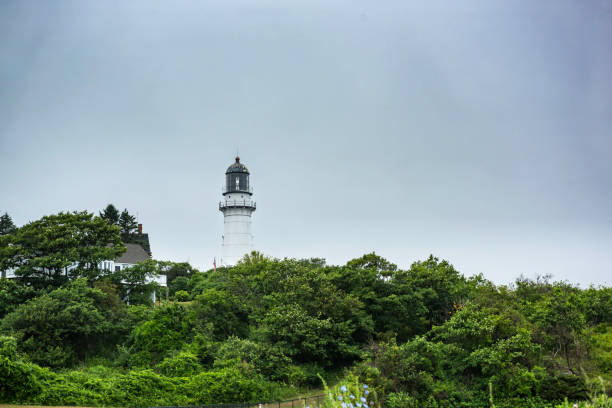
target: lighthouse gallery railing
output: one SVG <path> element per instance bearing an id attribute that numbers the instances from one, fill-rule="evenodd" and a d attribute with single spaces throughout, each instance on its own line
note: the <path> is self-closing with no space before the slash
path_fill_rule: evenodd
<path id="1" fill-rule="evenodd" d="M 219 209 L 222 210 L 226 208 L 251 208 L 256 209 L 256 202 L 249 200 L 226 200 L 228 201 L 223 201 L 219 202 Z"/>

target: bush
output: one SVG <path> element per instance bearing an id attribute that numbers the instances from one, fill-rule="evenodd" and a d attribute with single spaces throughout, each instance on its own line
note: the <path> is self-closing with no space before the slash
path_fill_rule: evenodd
<path id="1" fill-rule="evenodd" d="M 210 404 L 222 402 L 243 402 L 266 401 L 277 399 L 280 395 L 281 390 L 280 385 L 265 381 L 261 376 L 249 371 L 243 367 L 229 367 L 219 371 L 207 372 L 188 378 L 185 386 L 186 394 L 193 395 L 193 404 Z"/>
<path id="2" fill-rule="evenodd" d="M 191 353 L 186 352 L 182 352 L 174 356 L 166 358 L 156 366 L 156 371 L 164 375 L 172 377 L 183 376 L 191 376 L 197 374 L 202 371 L 202 367 L 198 360 L 197 356 Z"/>
<path id="3" fill-rule="evenodd" d="M 63 367 L 72 365 L 77 361 L 100 352 L 102 348 L 117 340 L 117 335 L 123 331 L 125 307 L 109 308 L 109 304 L 116 304 L 115 299 L 110 299 L 110 295 L 99 290 L 88 287 L 85 279 L 77 279 L 68 285 L 38 297 L 20 306 L 1 321 L 0 330 L 18 338 L 18 349 L 29 356 L 32 361 L 39 364 L 55 367 Z"/>
<path id="4" fill-rule="evenodd" d="M 150 370 L 133 370 L 125 373 L 106 367 L 96 367 L 57 374 L 33 364 L 21 361 L 16 353 L 16 343 L 14 338 L 0 337 L 0 401 L 7 402 L 32 403 L 46 405 L 112 406 L 147 406 L 192 405 L 272 400 L 282 397 L 280 385 L 266 381 L 262 376 L 252 372 L 245 366 L 230 367 L 214 371 L 198 373 L 189 377 L 166 376 Z M 165 360 L 160 366 L 172 374 L 176 374 L 179 370 L 194 373 L 197 363 L 192 355 L 182 353 L 173 358 Z"/>
<path id="5" fill-rule="evenodd" d="M 183 276 L 179 276 L 172 280 L 169 284 L 169 292 L 170 296 L 173 296 L 175 300 L 179 300 L 176 297 L 177 292 L 187 292 L 188 294 L 188 290 L 189 278 Z"/>
<path id="6" fill-rule="evenodd" d="M 232 336 L 246 337 L 248 334 L 248 313 L 242 300 L 236 296 L 226 291 L 214 289 L 207 289 L 201 294 L 195 297 L 195 301 L 192 306 L 194 322 L 198 325 L 204 326 L 207 324 L 212 324 L 212 334 L 216 340 L 222 340 Z"/>
<path id="7" fill-rule="evenodd" d="M 386 401 L 386 408 L 419 408 L 422 406 L 417 399 L 404 392 L 398 393 L 391 393 L 387 396 Z"/>
<path id="8" fill-rule="evenodd" d="M 0 401 L 10 402 L 27 401 L 41 390 L 42 386 L 38 378 L 37 373 L 42 370 L 35 365 L 24 363 L 19 357 L 17 351 L 17 343 L 15 338 L 6 336 L 0 336 Z"/>
<path id="9" fill-rule="evenodd" d="M 13 279 L 4 279 L 0 278 L 0 319 L 17 308 L 20 305 L 42 293 L 31 286 L 22 284 Z"/>
<path id="10" fill-rule="evenodd" d="M 587 397 L 587 390 L 585 381 L 582 377 L 573 375 L 556 375 L 554 376 L 548 376 L 543 379 L 541 383 L 540 395 L 543 399 L 551 401 L 558 401 L 563 398 L 567 398 L 570 400 L 585 400 Z"/>
<path id="11" fill-rule="evenodd" d="M 246 339 L 241 339 L 235 336 L 231 336 L 224 342 L 219 345 L 214 363 L 214 367 L 218 368 L 235 366 L 236 362 L 249 364 L 257 373 L 264 375 L 267 379 L 285 381 L 293 385 L 298 385 L 310 380 L 316 383 L 315 379 L 318 373 L 323 371 L 323 369 L 309 375 L 301 368 L 292 364 L 292 360 L 281 352 L 280 348 Z"/>
<path id="12" fill-rule="evenodd" d="M 178 301 L 179 302 L 184 302 L 189 300 L 190 296 L 188 292 L 184 290 L 178 290 L 174 295 L 174 300 Z"/>
<path id="13" fill-rule="evenodd" d="M 163 307 L 157 308 L 149 320 L 145 321 L 137 326 L 132 333 L 132 354 L 129 359 L 130 365 L 136 367 L 151 367 L 173 352 L 181 350 L 190 333 L 190 329 L 185 308 L 182 305 L 172 304 Z"/>

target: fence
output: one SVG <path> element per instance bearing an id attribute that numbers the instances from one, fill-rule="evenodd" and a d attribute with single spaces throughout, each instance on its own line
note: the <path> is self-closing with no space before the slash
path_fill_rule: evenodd
<path id="1" fill-rule="evenodd" d="M 306 407 L 315 408 L 319 408 L 324 396 L 323 394 L 319 395 L 288 400 L 268 402 L 256 402 L 240 403 L 218 404 L 197 405 L 189 406 L 171 406 L 153 407 L 156 408 L 301 408 Z"/>

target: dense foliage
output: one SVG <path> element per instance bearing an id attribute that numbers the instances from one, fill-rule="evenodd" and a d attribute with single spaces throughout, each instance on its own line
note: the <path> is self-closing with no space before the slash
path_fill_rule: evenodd
<path id="1" fill-rule="evenodd" d="M 0 236 L 0 269 L 15 268 L 15 274 L 21 277 L 22 283 L 41 288 L 47 286 L 59 287 L 74 278 L 83 277 L 96 280 L 106 272 L 100 270 L 98 264 L 102 261 L 116 258 L 126 250 L 120 237 L 118 227 L 108 224 L 102 219 L 84 211 L 83 212 L 63 213 L 47 216 L 27 224 L 11 233 Z"/>
<path id="2" fill-rule="evenodd" d="M 137 222 L 136 217 L 130 214 L 126 208 L 120 214 L 118 209 L 112 204 L 108 204 L 103 211 L 100 211 L 99 214 L 100 218 L 106 221 L 110 225 L 115 225 L 120 227 L 122 234 L 131 234 L 136 230 L 138 226 Z"/>
<path id="3" fill-rule="evenodd" d="M 612 378 L 612 288 L 603 287 L 582 289 L 566 282 L 554 282 L 545 277 L 534 280 L 519 278 L 511 286 L 495 285 L 480 276 L 466 278 L 449 263 L 432 256 L 403 270 L 373 253 L 350 261 L 344 266 L 327 266 L 323 259 L 271 259 L 254 252 L 233 267 L 200 272 L 183 263 L 148 261 L 128 270 L 105 274 L 74 271 L 68 280 L 54 273 L 32 280 L 38 269 L 31 267 L 16 280 L 0 280 L 0 336 L 0 383 L 0 401 L 43 404 L 132 406 L 155 405 L 184 405 L 277 399 L 300 390 L 321 388 L 321 377 L 345 383 L 362 392 L 364 383 L 379 404 L 390 408 L 427 407 L 489 407 L 492 399 L 497 407 L 542 407 L 587 399 L 601 392 Z M 7 243 L 0 257 L 3 266 L 15 259 L 29 260 L 31 247 L 45 248 L 48 260 L 56 247 L 58 260 L 84 252 L 81 241 L 60 239 L 67 225 L 87 225 L 88 219 L 102 235 L 88 242 L 116 242 L 120 229 L 105 220 L 81 213 L 52 215 L 1 236 L 5 243 L 29 242 L 30 247 Z M 170 300 L 154 306 L 147 302 L 151 288 L 145 277 L 163 273 L 168 277 Z M 62 246 L 37 243 L 47 227 Z M 341 406 L 335 387 L 333 405 Z M 603 406 L 610 401 L 600 396 Z"/>

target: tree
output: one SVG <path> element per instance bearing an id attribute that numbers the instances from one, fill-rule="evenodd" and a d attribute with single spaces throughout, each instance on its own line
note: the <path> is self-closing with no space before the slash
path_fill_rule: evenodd
<path id="1" fill-rule="evenodd" d="M 131 336 L 131 344 L 129 361 L 131 365 L 144 367 L 152 365 L 157 363 L 167 356 L 172 355 L 173 351 L 181 349 L 188 338 L 191 328 L 188 323 L 187 312 L 184 306 L 176 304 L 156 308 L 151 318 L 135 327 Z"/>
<path id="2" fill-rule="evenodd" d="M 109 225 L 118 225 L 119 221 L 119 217 L 120 217 L 118 209 L 112 204 L 108 204 L 106 208 L 101 212 L 99 213 L 101 218 L 107 221 Z"/>
<path id="3" fill-rule="evenodd" d="M 113 273 L 112 276 L 113 283 L 117 286 L 123 299 L 128 300 L 131 305 L 152 305 L 152 293 L 159 286 L 152 278 L 158 275 L 162 274 L 159 261 L 149 259 L 133 266 Z"/>
<path id="4" fill-rule="evenodd" d="M 98 279 L 103 273 L 98 267 L 99 263 L 105 260 L 117 259 L 126 249 L 121 240 L 118 227 L 111 225 L 90 213 L 85 211 L 45 216 L 18 229 L 15 233 L 0 238 L 0 266 L 16 267 L 15 274 L 31 284 L 42 286 L 59 286 L 70 278 L 85 277 L 92 281 Z"/>
<path id="5" fill-rule="evenodd" d="M 193 307 L 194 320 L 202 327 L 208 324 L 213 324 L 212 333 L 216 339 L 221 340 L 233 335 L 240 337 L 246 337 L 248 334 L 248 314 L 244 305 L 239 298 L 227 292 L 214 289 L 208 289 L 203 293 L 196 297 Z"/>
<path id="6" fill-rule="evenodd" d="M 289 304 L 287 305 L 279 305 L 271 309 L 260 322 L 260 326 L 257 331 L 257 337 L 265 339 L 268 343 L 273 344 L 280 348 L 286 355 L 299 362 L 330 362 L 330 357 L 336 357 L 335 353 L 338 346 L 344 343 L 346 339 L 337 338 L 331 319 L 320 316 L 312 316 L 298 304 Z"/>
<path id="7" fill-rule="evenodd" d="M 10 216 L 5 211 L 5 215 L 0 216 L 0 236 L 10 234 L 16 231 L 17 229 Z"/>
<path id="8" fill-rule="evenodd" d="M 596 288 L 592 286 L 584 291 L 584 295 L 588 302 L 585 302 L 586 312 L 586 318 L 590 324 L 608 323 L 612 323 L 612 287 L 600 287 Z"/>
<path id="9" fill-rule="evenodd" d="M 257 251 L 251 251 L 251 253 L 249 253 L 245 254 L 243 258 L 238 261 L 239 264 L 250 265 L 256 264 L 264 261 L 270 259 L 266 257 L 261 253 Z"/>
<path id="10" fill-rule="evenodd" d="M 31 286 L 21 284 L 14 279 L 0 279 L 0 320 L 6 315 L 15 309 L 20 305 L 33 298 L 39 295 L 41 293 Z"/>
<path id="11" fill-rule="evenodd" d="M 9 235 L 15 232 L 17 229 L 10 216 L 6 213 L 0 217 L 0 277 L 5 277 L 5 271 L 14 266 L 10 259 L 11 259 L 11 255 L 14 251 L 14 248 L 11 248 L 9 244 L 10 240 Z"/>
<path id="12" fill-rule="evenodd" d="M 0 277 L 4 279 L 6 271 L 14 266 L 12 259 L 12 255 L 16 249 L 10 246 L 10 234 L 14 232 L 16 228 L 9 215 L 6 213 L 0 217 Z"/>
<path id="13" fill-rule="evenodd" d="M 563 357 L 568 370 L 574 374 L 579 371 L 575 369 L 581 366 L 581 360 L 585 351 L 582 337 L 586 324 L 584 300 L 579 289 L 563 282 L 555 282 L 552 286 L 552 291 L 536 302 L 525 307 L 529 318 L 535 325 L 534 331 L 537 339 L 552 352 L 553 357 L 559 354 Z"/>
<path id="14" fill-rule="evenodd" d="M 372 318 L 377 333 L 380 338 L 392 333 L 403 341 L 415 334 L 424 332 L 423 317 L 427 311 L 405 276 L 405 272 L 397 270 L 396 266 L 378 255 L 371 253 L 350 261 L 343 267 L 326 267 L 324 271 L 336 287 L 355 296 L 365 305 L 365 309 Z"/>
<path id="15" fill-rule="evenodd" d="M 169 294 L 172 299 L 177 292 L 183 292 L 187 293 L 187 297 L 189 297 L 188 287 L 189 281 L 188 277 L 180 276 L 174 279 L 168 284 Z M 178 300 L 180 299 L 175 299 Z"/>
<path id="16" fill-rule="evenodd" d="M 126 208 L 124 209 L 119 218 L 118 224 L 121 229 L 121 233 L 126 234 L 130 234 L 134 232 L 137 228 L 137 224 L 136 220 L 134 216 L 130 215 Z"/>
<path id="17" fill-rule="evenodd" d="M 395 277 L 396 280 L 404 280 L 410 284 L 427 309 L 425 318 L 430 328 L 434 325 L 441 324 L 450 318 L 455 309 L 467 300 L 470 291 L 470 287 L 465 277 L 455 270 L 451 264 L 444 260 L 441 261 L 432 255 L 426 260 L 413 263 L 408 271 L 398 273 Z"/>
<path id="18" fill-rule="evenodd" d="M 111 343 L 116 334 L 116 328 L 125 312 L 125 306 L 121 305 L 119 310 L 108 306 L 111 296 L 98 289 L 88 287 L 85 279 L 77 279 L 68 285 L 38 297 L 21 305 L 3 319 L 0 325 L 0 331 L 11 334 L 17 338 L 20 351 L 24 352 L 36 363 L 51 366 L 67 366 L 92 354 Z"/>
<path id="19" fill-rule="evenodd" d="M 379 278 L 382 278 L 390 276 L 397 270 L 397 266 L 372 252 L 373 253 L 367 254 L 359 258 L 354 259 L 347 262 L 347 267 L 354 269 L 374 270 Z"/>
<path id="20" fill-rule="evenodd" d="M 160 261 L 159 265 L 162 272 L 167 278 L 167 283 L 170 284 L 175 280 L 173 279 L 180 277 L 184 277 L 188 280 L 197 270 L 190 265 L 189 263 L 185 262 L 178 263 L 167 261 Z M 181 287 L 180 289 L 186 289 Z"/>

